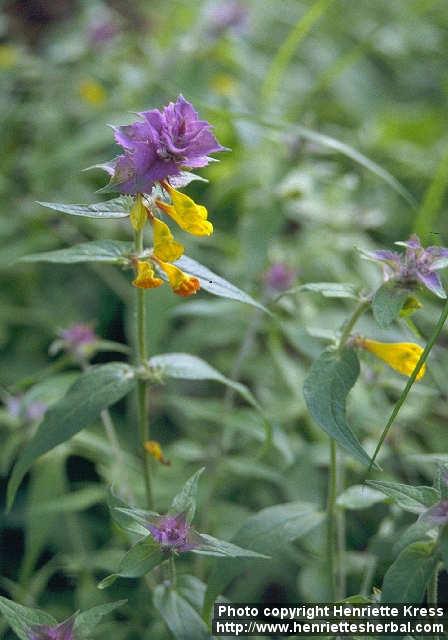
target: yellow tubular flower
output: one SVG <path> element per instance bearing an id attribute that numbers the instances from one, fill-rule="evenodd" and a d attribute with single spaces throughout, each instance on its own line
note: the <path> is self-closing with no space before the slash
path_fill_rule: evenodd
<path id="1" fill-rule="evenodd" d="M 172 203 L 171 205 L 159 200 L 156 201 L 157 206 L 170 216 L 179 226 L 183 230 L 193 235 L 200 236 L 207 236 L 213 234 L 213 224 L 207 220 L 208 211 L 204 206 L 196 204 L 193 200 L 186 195 L 176 190 L 166 183 L 163 183 L 164 188 L 169 192 Z"/>
<path id="2" fill-rule="evenodd" d="M 135 278 L 131 283 L 136 287 L 145 289 L 156 288 L 163 284 L 163 279 L 156 277 L 153 269 L 151 265 L 147 262 L 138 260 L 137 263 L 137 274 Z"/>
<path id="3" fill-rule="evenodd" d="M 153 229 L 153 249 L 155 257 L 165 262 L 173 262 L 180 258 L 184 251 L 184 246 L 174 239 L 168 226 L 160 220 L 154 217 L 151 221 Z"/>
<path id="4" fill-rule="evenodd" d="M 168 466 L 172 463 L 164 457 L 163 451 L 159 442 L 151 440 L 144 442 L 144 447 L 147 452 L 159 462 L 164 465 Z"/>
<path id="5" fill-rule="evenodd" d="M 365 349 L 386 363 L 393 369 L 406 376 L 411 376 L 423 352 L 423 348 L 415 343 L 385 343 L 363 338 L 361 338 L 357 343 L 360 347 Z M 418 374 L 416 380 L 420 380 L 425 374 L 427 365 L 423 365 Z"/>
<path id="6" fill-rule="evenodd" d="M 148 211 L 144 204 L 143 205 L 142 195 L 138 194 L 130 212 L 130 221 L 133 228 L 137 231 L 141 231 L 144 227 L 148 218 Z"/>
<path id="7" fill-rule="evenodd" d="M 158 260 L 158 263 L 167 276 L 171 287 L 176 294 L 185 297 L 196 294 L 200 287 L 200 281 L 195 277 L 185 273 L 182 270 L 175 266 Z"/>

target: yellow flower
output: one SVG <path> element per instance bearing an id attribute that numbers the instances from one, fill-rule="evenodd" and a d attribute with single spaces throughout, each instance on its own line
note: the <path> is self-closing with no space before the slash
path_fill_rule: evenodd
<path id="1" fill-rule="evenodd" d="M 213 224 L 207 220 L 208 211 L 204 206 L 196 204 L 193 200 L 186 195 L 176 190 L 164 181 L 163 185 L 170 195 L 172 203 L 171 205 L 159 200 L 156 201 L 157 206 L 170 216 L 179 226 L 183 230 L 197 236 L 205 236 L 213 234 Z"/>
<path id="2" fill-rule="evenodd" d="M 91 79 L 82 81 L 79 86 L 79 93 L 81 97 L 84 101 L 90 105 L 95 106 L 101 106 L 106 100 L 107 96 L 106 92 L 104 88 L 101 84 L 94 80 Z"/>
<path id="3" fill-rule="evenodd" d="M 137 263 L 137 274 L 135 278 L 132 283 L 136 287 L 146 289 L 155 288 L 161 286 L 163 283 L 163 279 L 156 277 L 153 269 L 151 265 L 147 262 L 138 260 Z"/>
<path id="4" fill-rule="evenodd" d="M 174 265 L 163 262 L 161 260 L 157 260 L 160 267 L 166 274 L 170 285 L 174 292 L 175 293 L 183 297 L 187 297 L 196 293 L 200 288 L 200 281 L 195 277 L 185 273 L 180 269 Z"/>
<path id="5" fill-rule="evenodd" d="M 6 44 L 2 44 L 0 47 L 0 69 L 8 70 L 14 68 L 18 62 L 19 54 L 18 49 L 13 46 Z"/>
<path id="6" fill-rule="evenodd" d="M 154 217 L 151 220 L 153 228 L 153 238 L 154 256 L 159 259 L 165 262 L 172 262 L 180 258 L 184 251 L 184 246 L 174 239 L 168 226 L 164 222 Z"/>
<path id="7" fill-rule="evenodd" d="M 423 352 L 423 348 L 417 344 L 413 343 L 385 343 L 363 338 L 357 339 L 357 344 L 388 364 L 392 368 L 402 374 L 407 376 L 411 376 Z M 416 380 L 420 380 L 425 374 L 427 365 L 423 365 L 418 374 Z"/>
<path id="8" fill-rule="evenodd" d="M 147 452 L 159 462 L 164 465 L 168 466 L 171 464 L 170 461 L 165 458 L 160 444 L 159 442 L 151 440 L 144 442 L 144 447 Z"/>

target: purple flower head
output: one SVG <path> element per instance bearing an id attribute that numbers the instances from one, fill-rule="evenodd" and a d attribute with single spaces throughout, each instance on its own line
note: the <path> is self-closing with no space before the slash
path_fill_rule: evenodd
<path id="1" fill-rule="evenodd" d="M 209 154 L 225 150 L 219 143 L 213 134 L 211 125 L 206 121 L 198 119 L 198 115 L 191 104 L 180 95 L 175 103 L 169 103 L 162 111 L 155 109 L 139 113 L 142 120 L 126 126 L 121 126 L 114 129 L 116 142 L 124 148 L 124 153 L 103 167 L 111 176 L 111 183 L 117 191 L 128 194 L 147 193 L 151 191 L 154 183 L 179 175 L 182 169 L 192 169 L 206 166 L 212 159 Z"/>
<path id="2" fill-rule="evenodd" d="M 95 333 L 91 325 L 82 323 L 77 323 L 59 332 L 60 340 L 55 342 L 56 351 L 60 349 L 62 349 L 76 356 L 86 356 L 98 340 L 98 337 Z M 53 347 L 52 351 L 55 351 Z"/>
<path id="3" fill-rule="evenodd" d="M 32 627 L 29 631 L 29 640 L 75 640 L 74 630 L 73 632 L 76 614 L 63 622 L 55 626 L 45 625 L 39 625 Z"/>
<path id="4" fill-rule="evenodd" d="M 153 538 L 165 549 L 177 552 L 185 552 L 199 547 L 201 542 L 200 535 L 191 528 L 186 519 L 184 514 L 179 514 L 174 516 L 169 515 L 159 516 L 155 517 L 147 526 Z"/>
<path id="5" fill-rule="evenodd" d="M 440 298 L 446 298 L 446 294 L 437 271 L 448 266 L 448 248 L 433 246 L 423 248 L 418 236 L 414 234 L 406 241 L 394 243 L 405 247 L 405 252 L 400 254 L 394 251 L 382 250 L 364 253 L 366 258 L 382 263 L 385 281 L 392 279 L 406 286 L 410 286 L 420 283 Z"/>
<path id="6" fill-rule="evenodd" d="M 119 25 L 110 18 L 99 21 L 93 21 L 88 27 L 88 39 L 91 46 L 97 47 L 105 44 L 115 38 L 120 31 Z"/>
<path id="7" fill-rule="evenodd" d="M 448 523 L 448 500 L 442 500 L 442 501 L 431 507 L 421 515 L 422 519 L 431 521 L 435 525 L 444 525 Z"/>
<path id="8" fill-rule="evenodd" d="M 280 292 L 285 291 L 291 287 L 296 276 L 296 272 L 285 264 L 281 263 L 277 263 L 272 265 L 264 275 L 264 282 L 268 289 L 274 292 Z"/>
<path id="9" fill-rule="evenodd" d="M 222 2 L 212 8 L 209 14 L 209 22 L 211 31 L 215 35 L 221 34 L 228 30 L 232 30 L 238 32 L 243 32 L 247 24 L 248 12 L 248 8 L 236 0 L 227 0 L 227 2 Z"/>
<path id="10" fill-rule="evenodd" d="M 6 403 L 7 411 L 11 417 L 28 422 L 35 422 L 40 420 L 43 416 L 48 408 L 45 403 L 38 401 L 26 402 L 23 396 L 17 395 L 19 396 L 11 396 L 7 398 Z"/>

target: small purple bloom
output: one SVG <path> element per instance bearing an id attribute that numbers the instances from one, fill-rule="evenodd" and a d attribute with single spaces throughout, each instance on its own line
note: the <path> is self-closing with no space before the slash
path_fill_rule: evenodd
<path id="1" fill-rule="evenodd" d="M 159 516 L 155 517 L 151 522 L 146 525 L 155 541 L 168 550 L 179 552 L 185 552 L 199 547 L 201 543 L 201 538 L 199 534 L 191 528 L 183 513 L 173 516 L 169 515 Z"/>
<path id="2" fill-rule="evenodd" d="M 446 294 L 437 271 L 448 266 L 448 248 L 433 246 L 423 248 L 418 236 L 414 234 L 406 241 L 394 243 L 405 247 L 404 255 L 393 251 L 382 250 L 364 253 L 365 257 L 383 264 L 384 277 L 386 281 L 392 279 L 406 286 L 412 286 L 418 283 L 422 284 L 429 290 L 440 298 L 446 298 Z"/>
<path id="3" fill-rule="evenodd" d="M 100 46 L 114 39 L 120 30 L 118 25 L 111 19 L 102 19 L 104 20 L 92 22 L 88 27 L 88 37 L 89 41 L 92 46 Z"/>
<path id="4" fill-rule="evenodd" d="M 37 422 L 42 418 L 48 408 L 46 404 L 37 400 L 32 402 L 26 403 L 26 402 L 23 396 L 17 395 L 19 396 L 11 396 L 6 399 L 6 407 L 10 416 L 14 418 L 29 422 Z"/>
<path id="5" fill-rule="evenodd" d="M 83 357 L 88 356 L 92 349 L 99 339 L 95 333 L 91 325 L 82 323 L 77 323 L 59 332 L 59 339 L 54 342 L 50 347 L 50 354 L 54 355 L 61 350 L 63 350 L 77 357 Z"/>
<path id="6" fill-rule="evenodd" d="M 142 120 L 129 125 L 114 128 L 116 142 L 124 148 L 124 153 L 103 167 L 111 176 L 111 183 L 117 191 L 128 194 L 147 193 L 151 191 L 154 183 L 180 174 L 182 169 L 205 167 L 212 159 L 209 154 L 225 150 L 219 143 L 213 134 L 211 125 L 206 121 L 198 119 L 198 115 L 191 104 L 180 95 L 175 103 L 169 103 L 162 111 L 155 109 L 139 113 Z"/>
<path id="7" fill-rule="evenodd" d="M 45 413 L 48 407 L 45 403 L 37 401 L 32 402 L 27 406 L 25 411 L 27 419 L 33 422 L 41 420 Z"/>
<path id="8" fill-rule="evenodd" d="M 431 507 L 421 515 L 422 519 L 431 521 L 435 525 L 444 525 L 448 523 L 448 500 L 442 500 L 442 501 Z"/>
<path id="9" fill-rule="evenodd" d="M 232 30 L 238 32 L 242 32 L 245 28 L 247 24 L 248 13 L 248 8 L 236 0 L 227 0 L 227 2 L 221 2 L 214 7 L 212 9 L 209 14 L 209 20 L 210 28 L 213 34 L 218 35 L 223 33 L 228 30 Z"/>
<path id="10" fill-rule="evenodd" d="M 73 631 L 76 615 L 76 614 L 63 622 L 55 626 L 45 625 L 39 625 L 32 627 L 29 631 L 29 640 L 75 640 L 74 631 Z"/>
<path id="11" fill-rule="evenodd" d="M 282 263 L 277 263 L 272 265 L 264 275 L 264 281 L 268 289 L 274 292 L 280 292 L 285 291 L 291 287 L 296 277 L 296 273 L 293 269 Z"/>

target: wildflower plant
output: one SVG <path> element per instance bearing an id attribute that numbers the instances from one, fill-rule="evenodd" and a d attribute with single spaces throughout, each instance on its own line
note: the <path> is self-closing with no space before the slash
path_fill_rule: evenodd
<path id="1" fill-rule="evenodd" d="M 76 364 L 80 373 L 59 400 L 51 405 L 45 416 L 16 461 L 8 487 L 8 503 L 10 508 L 23 477 L 38 458 L 72 437 L 97 419 L 102 421 L 116 458 L 117 468 L 125 468 L 125 458 L 109 408 L 135 390 L 137 400 L 136 427 L 141 473 L 138 484 L 118 487 L 120 494 L 134 503 L 111 507 L 112 515 L 134 521 L 129 534 L 146 533 L 124 557 L 116 573 L 100 582 L 100 587 L 108 586 L 117 576 L 137 578 L 145 576 L 161 564 L 168 564 L 171 577 L 171 589 L 176 588 L 175 561 L 180 554 L 191 552 L 230 558 L 266 558 L 264 554 L 199 533 L 192 528 L 198 472 L 186 484 L 165 516 L 153 511 L 158 498 L 153 483 L 153 463 L 168 464 L 158 443 L 150 439 L 148 388 L 170 377 L 197 380 L 214 380 L 229 386 L 254 408 L 266 426 L 267 421 L 260 406 L 247 388 L 228 379 L 202 360 L 189 354 L 173 353 L 149 356 L 147 344 L 147 312 L 151 309 L 150 290 L 168 283 L 175 295 L 186 298 L 204 289 L 218 296 L 264 308 L 247 294 L 184 254 L 184 246 L 174 236 L 168 222 L 175 223 L 182 231 L 198 236 L 209 236 L 214 231 L 205 206 L 197 204 L 181 190 L 197 177 L 186 170 L 205 167 L 211 160 L 210 154 L 226 150 L 217 141 L 208 122 L 200 119 L 191 104 L 180 97 L 161 110 L 155 109 L 140 113 L 140 120 L 130 125 L 114 128 L 115 139 L 124 152 L 102 167 L 112 176 L 106 190 L 123 194 L 106 202 L 89 205 L 41 204 L 66 214 L 100 219 L 128 219 L 133 240 L 95 241 L 55 251 L 25 257 L 24 262 L 45 262 L 67 264 L 106 262 L 133 273 L 129 283 L 135 290 L 134 312 L 135 318 L 134 348 L 131 361 L 92 365 L 90 360 L 101 350 L 129 354 L 128 346 L 101 340 L 91 325 L 79 323 L 61 330 L 50 348 L 50 355 L 65 354 L 68 363 Z M 74 618 L 58 625 L 48 624 L 31 626 L 26 640 L 78 640 Z M 192 611 L 193 624 L 203 633 L 204 623 Z M 151 229 L 152 243 L 148 242 L 145 232 Z M 141 505 L 149 511 L 143 519 Z"/>

